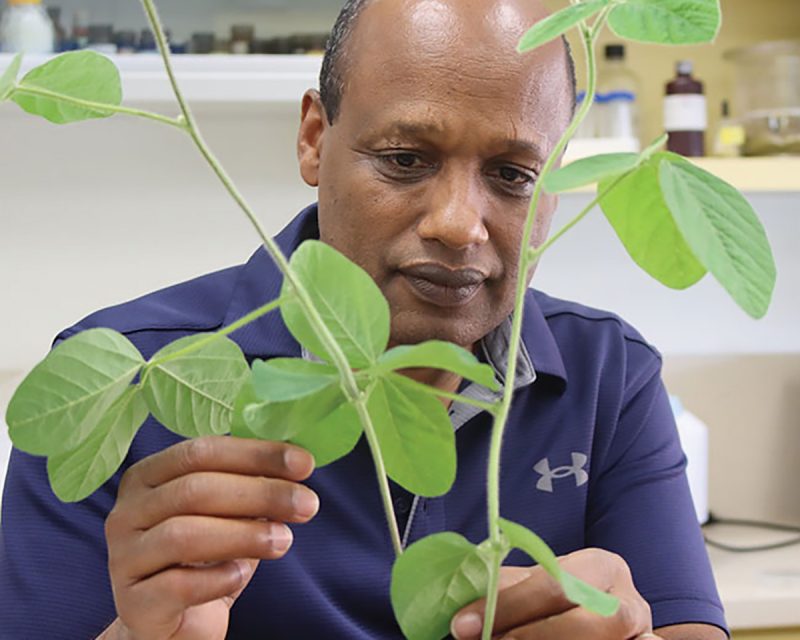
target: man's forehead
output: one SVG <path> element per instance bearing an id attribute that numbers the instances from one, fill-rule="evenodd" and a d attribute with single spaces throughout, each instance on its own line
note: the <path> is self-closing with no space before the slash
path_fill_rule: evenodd
<path id="1" fill-rule="evenodd" d="M 500 38 L 495 44 L 510 44 L 514 47 L 522 35 L 532 24 L 546 16 L 548 12 L 540 0 L 367 0 L 360 20 L 367 26 L 371 24 L 392 27 L 384 33 L 385 37 L 405 29 L 403 35 L 423 39 L 445 40 L 469 30 L 480 32 L 491 39 Z"/>

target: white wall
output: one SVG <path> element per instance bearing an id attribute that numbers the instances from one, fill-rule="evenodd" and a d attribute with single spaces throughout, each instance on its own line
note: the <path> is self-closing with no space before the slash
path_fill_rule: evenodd
<path id="1" fill-rule="evenodd" d="M 146 122 L 122 118 L 58 127 L 19 113 L 14 104 L 0 107 L 0 349 L 0 410 L 4 415 L 7 399 L 19 376 L 45 354 L 55 333 L 94 310 L 184 279 L 246 260 L 258 243 L 249 226 L 187 140 L 177 132 Z M 764 221 L 775 250 L 779 276 L 773 307 L 763 322 L 750 321 L 709 278 L 688 293 L 664 290 L 633 265 L 598 212 L 566 236 L 546 257 L 534 282 L 553 294 L 613 309 L 631 321 L 667 355 L 800 354 L 800 298 L 797 285 L 800 280 L 798 194 L 750 196 Z M 314 198 L 314 192 L 302 183 L 296 169 L 294 143 L 299 111 L 295 106 L 205 106 L 198 107 L 198 117 L 209 141 L 272 233 Z M 569 220 L 587 200 L 587 196 L 566 196 L 554 226 Z M 4 428 L 0 434 L 0 474 L 4 474 L 6 440 Z"/>

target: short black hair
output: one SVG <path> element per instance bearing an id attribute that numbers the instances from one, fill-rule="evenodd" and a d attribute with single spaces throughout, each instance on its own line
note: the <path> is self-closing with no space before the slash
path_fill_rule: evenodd
<path id="1" fill-rule="evenodd" d="M 344 90 L 345 81 L 344 74 L 344 59 L 347 54 L 347 43 L 362 12 L 371 0 L 347 0 L 339 14 L 327 42 L 322 64 L 319 81 L 321 100 L 326 113 L 329 124 L 333 124 L 338 115 Z M 568 74 L 572 93 L 573 113 L 577 99 L 577 87 L 576 72 L 574 60 L 569 42 L 562 36 L 566 53 Z"/>

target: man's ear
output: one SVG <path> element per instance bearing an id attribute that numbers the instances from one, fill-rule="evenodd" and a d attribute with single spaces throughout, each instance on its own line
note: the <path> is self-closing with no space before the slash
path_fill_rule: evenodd
<path id="1" fill-rule="evenodd" d="M 328 127 L 327 117 L 318 90 L 307 90 L 303 97 L 302 103 L 301 122 L 297 142 L 297 153 L 300 172 L 303 179 L 310 187 L 317 187 L 319 183 L 319 170 L 324 134 Z"/>

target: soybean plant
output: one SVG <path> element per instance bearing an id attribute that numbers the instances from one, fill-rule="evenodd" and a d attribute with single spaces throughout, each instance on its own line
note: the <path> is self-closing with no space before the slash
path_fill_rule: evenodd
<path id="1" fill-rule="evenodd" d="M 529 529 L 500 517 L 499 470 L 503 433 L 511 404 L 527 285 L 532 267 L 557 240 L 598 205 L 637 265 L 666 286 L 684 290 L 710 272 L 745 312 L 757 319 L 766 313 L 777 276 L 770 246 L 756 213 L 736 189 L 678 155 L 662 151 L 664 136 L 640 153 L 607 154 L 581 160 L 556 170 L 560 156 L 593 104 L 597 83 L 595 43 L 606 26 L 622 39 L 666 45 L 713 42 L 721 23 L 719 0 L 577 0 L 533 26 L 518 44 L 521 55 L 576 28 L 588 69 L 586 97 L 538 176 L 524 228 L 506 378 L 501 399 L 490 404 L 414 382 L 397 371 L 413 367 L 439 368 L 497 391 L 493 370 L 456 345 L 436 340 L 389 349 L 389 305 L 367 273 L 330 247 L 318 241 L 305 241 L 288 260 L 261 226 L 259 220 L 205 142 L 175 77 L 163 29 L 153 0 L 142 0 L 178 103 L 179 115 L 172 117 L 123 106 L 119 72 L 110 60 L 90 50 L 59 55 L 18 79 L 22 57 L 16 56 L 0 78 L 0 102 L 12 101 L 28 112 L 59 125 L 120 114 L 153 120 L 186 133 L 250 222 L 285 279 L 279 297 L 215 333 L 194 335 L 168 345 L 146 361 L 126 336 L 106 328 L 90 329 L 61 342 L 23 380 L 9 404 L 6 417 L 12 442 L 19 450 L 45 457 L 52 489 L 63 502 L 86 499 L 118 471 L 137 432 L 150 413 L 166 428 L 188 438 L 219 434 L 293 442 L 311 451 L 320 467 L 346 456 L 364 435 L 372 453 L 395 558 L 390 596 L 401 631 L 411 640 L 438 640 L 447 635 L 452 616 L 467 603 L 487 596 L 483 638 L 489 640 L 496 610 L 499 568 L 512 549 L 521 549 L 558 581 L 570 600 L 601 615 L 613 615 L 619 602 L 564 571 L 546 543 Z M 455 436 L 441 398 L 475 405 L 494 416 L 487 477 L 487 539 L 477 546 L 454 532 L 435 533 L 403 550 L 391 500 L 388 478 L 416 495 L 432 497 L 447 493 L 456 478 Z M 277 309 L 290 332 L 317 359 L 283 358 L 249 363 L 229 334 Z M 598 195 L 570 222 L 537 249 L 530 245 L 541 193 L 558 193 L 596 183 Z"/>

